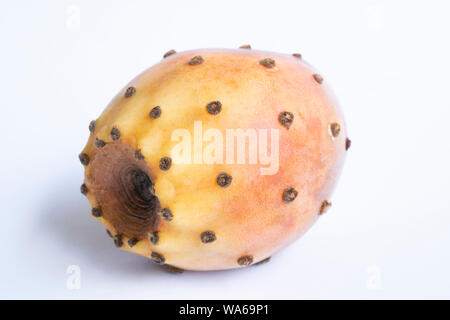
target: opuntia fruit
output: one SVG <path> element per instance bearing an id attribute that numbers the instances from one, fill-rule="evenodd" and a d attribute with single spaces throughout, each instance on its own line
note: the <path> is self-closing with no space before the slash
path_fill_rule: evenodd
<path id="1" fill-rule="evenodd" d="M 92 216 L 104 224 L 117 247 L 146 257 L 176 273 L 184 270 L 213 270 L 243 267 L 268 261 L 271 255 L 300 237 L 331 205 L 330 197 L 341 170 L 346 152 L 350 145 L 343 116 L 326 80 L 297 54 L 281 54 L 252 50 L 248 44 L 236 50 L 216 49 L 196 50 L 178 53 L 172 50 L 164 54 L 162 61 L 145 71 L 125 86 L 110 103 L 100 117 L 89 124 L 90 138 L 79 158 L 85 169 L 85 178 L 80 191 L 86 195 L 92 206 Z"/>

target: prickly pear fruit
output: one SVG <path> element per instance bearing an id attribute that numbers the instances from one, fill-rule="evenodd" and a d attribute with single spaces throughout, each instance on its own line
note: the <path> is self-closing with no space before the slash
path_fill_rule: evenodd
<path id="1" fill-rule="evenodd" d="M 213 270 L 243 267 L 266 261 L 274 253 L 300 237 L 331 205 L 330 196 L 341 170 L 346 152 L 350 145 L 343 116 L 325 80 L 297 54 L 290 55 L 251 50 L 249 45 L 233 50 L 217 49 L 197 50 L 179 53 L 172 50 L 166 53 L 162 61 L 145 71 L 124 87 L 110 103 L 101 116 L 89 125 L 90 137 L 79 158 L 85 169 L 85 178 L 81 190 L 91 202 L 93 216 L 105 225 L 116 246 L 148 258 L 173 270 Z"/>

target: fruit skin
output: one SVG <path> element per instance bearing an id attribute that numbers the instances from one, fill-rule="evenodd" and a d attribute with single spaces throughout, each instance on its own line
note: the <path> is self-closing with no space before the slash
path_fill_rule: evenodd
<path id="1" fill-rule="evenodd" d="M 158 230 L 159 241 L 156 245 L 144 238 L 132 246 L 127 245 L 130 237 L 124 236 L 121 248 L 150 258 L 154 252 L 163 256 L 166 263 L 181 269 L 194 270 L 216 270 L 242 267 L 242 257 L 252 257 L 253 264 L 263 260 L 300 237 L 318 219 L 323 201 L 328 201 L 342 169 L 346 151 L 347 132 L 343 116 L 326 80 L 317 81 L 317 71 L 300 58 L 292 55 L 243 49 L 203 49 L 171 54 L 127 84 L 113 99 L 96 122 L 83 153 L 88 155 L 91 163 L 100 149 L 94 144 L 97 138 L 107 143 L 125 143 L 140 151 L 151 172 L 155 185 L 155 193 L 163 208 L 169 208 L 173 215 L 171 222 L 161 218 Z M 220 130 L 242 128 L 279 129 L 279 172 L 273 175 L 260 175 L 260 165 L 248 164 L 172 164 L 169 170 L 160 170 L 160 158 L 170 156 L 172 148 L 179 142 L 171 141 L 171 133 L 178 128 L 188 129 L 193 137 L 194 121 L 202 121 L 203 129 L 216 128 Z M 89 190 L 86 195 L 93 207 L 99 206 L 94 188 L 89 163 L 85 168 L 85 184 Z M 222 171 L 232 175 L 232 183 L 224 189 L 217 185 L 216 178 Z M 288 129 L 280 123 L 279 114 L 287 111 L 295 116 Z M 283 201 L 283 192 L 292 186 L 299 194 L 292 202 Z M 208 112 L 206 106 L 213 101 L 221 101 L 221 112 L 214 115 Z M 97 218 L 114 235 L 123 233 L 102 216 Z M 213 231 L 216 239 L 208 243 L 201 242 L 201 234 L 206 231 Z M 334 138 L 330 131 L 331 123 L 339 123 L 340 133 Z M 149 112 L 158 105 L 162 113 L 156 118 L 150 117 Z M 270 68 L 260 62 L 268 57 L 276 63 Z M 120 132 L 120 139 L 110 133 L 116 127 Z M 203 61 L 199 62 L 191 63 L 192 58 L 200 56 Z"/>

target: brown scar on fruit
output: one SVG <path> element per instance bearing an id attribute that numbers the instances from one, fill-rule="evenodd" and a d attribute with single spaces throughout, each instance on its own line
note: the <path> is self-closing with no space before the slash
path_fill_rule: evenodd
<path id="1" fill-rule="evenodd" d="M 162 267 L 166 272 L 174 274 L 182 274 L 185 270 L 168 264 L 164 264 Z"/>
<path id="2" fill-rule="evenodd" d="M 219 174 L 216 179 L 217 184 L 221 187 L 224 188 L 228 187 L 231 184 L 232 180 L 232 176 L 224 172 L 223 172 Z"/>
<path id="3" fill-rule="evenodd" d="M 140 160 L 144 160 L 145 158 L 141 152 L 141 150 L 140 149 L 136 149 L 135 154 L 136 159 Z"/>
<path id="4" fill-rule="evenodd" d="M 132 86 L 131 86 L 127 88 L 125 94 L 124 93 L 125 98 L 128 98 L 134 95 L 136 91 L 136 88 Z"/>
<path id="5" fill-rule="evenodd" d="M 351 140 L 348 138 L 346 138 L 345 146 L 345 150 L 348 150 L 350 148 L 351 144 Z"/>
<path id="6" fill-rule="evenodd" d="M 326 213 L 328 211 L 332 204 L 326 200 L 324 200 L 321 205 L 319 212 L 319 215 Z"/>
<path id="7" fill-rule="evenodd" d="M 117 232 L 127 237 L 141 239 L 147 238 L 148 233 L 156 231 L 160 224 L 160 217 L 158 213 L 160 210 L 160 203 L 158 198 L 154 193 L 154 178 L 152 173 L 146 162 L 137 160 L 135 156 L 135 149 L 125 143 L 117 142 L 107 144 L 104 148 L 97 149 L 91 162 L 90 173 L 91 177 L 90 182 L 90 192 L 93 194 L 102 210 L 103 217 L 114 227 Z"/>
<path id="8" fill-rule="evenodd" d="M 189 64 L 190 65 L 198 65 L 203 63 L 204 61 L 203 57 L 198 55 L 190 59 Z"/>
<path id="9" fill-rule="evenodd" d="M 100 148 L 104 147 L 106 143 L 104 141 L 97 138 L 96 138 L 95 142 L 95 146 L 99 148 Z"/>
<path id="10" fill-rule="evenodd" d="M 139 240 L 135 238 L 131 238 L 128 240 L 128 244 L 130 248 L 131 247 L 135 246 L 138 242 Z"/>
<path id="11" fill-rule="evenodd" d="M 173 215 L 170 209 L 169 208 L 166 208 L 162 209 L 159 213 L 159 214 L 162 218 L 163 216 L 163 219 L 167 221 L 171 221 L 173 219 Z"/>
<path id="12" fill-rule="evenodd" d="M 122 247 L 123 243 L 123 239 L 121 234 L 116 234 L 118 235 L 115 235 L 113 239 L 114 239 L 114 243 L 116 247 Z"/>
<path id="13" fill-rule="evenodd" d="M 206 107 L 206 108 L 209 114 L 216 115 L 220 113 L 222 108 L 222 105 L 220 101 L 213 101 L 209 103 L 208 103 Z"/>
<path id="14" fill-rule="evenodd" d="M 156 231 L 149 234 L 149 239 L 152 244 L 157 245 L 159 241 L 159 233 Z"/>
<path id="15" fill-rule="evenodd" d="M 299 53 L 293 53 L 292 56 L 297 57 L 295 58 L 301 59 L 302 57 L 303 56 Z"/>
<path id="16" fill-rule="evenodd" d="M 321 75 L 317 74 L 313 74 L 313 77 L 316 82 L 320 84 L 323 82 L 323 77 Z"/>
<path id="17" fill-rule="evenodd" d="M 237 262 L 240 266 L 249 266 L 253 261 L 253 256 L 249 255 L 245 255 L 247 256 L 243 256 L 238 259 Z"/>
<path id="18" fill-rule="evenodd" d="M 288 203 L 294 201 L 298 195 L 298 191 L 294 188 L 290 187 L 291 188 L 286 188 L 283 193 L 283 195 L 282 197 L 284 202 Z"/>
<path id="19" fill-rule="evenodd" d="M 205 244 L 213 242 L 216 240 L 216 236 L 214 232 L 212 231 L 204 231 L 200 236 L 201 242 Z"/>
<path id="20" fill-rule="evenodd" d="M 279 121 L 282 125 L 288 129 L 292 125 L 294 117 L 293 113 L 285 111 L 284 111 L 279 114 Z"/>
<path id="21" fill-rule="evenodd" d="M 88 193 L 88 189 L 86 185 L 86 184 L 83 183 L 80 187 L 80 192 L 84 195 L 86 195 Z"/>
<path id="22" fill-rule="evenodd" d="M 159 253 L 155 252 L 152 252 L 151 254 L 151 258 L 153 262 L 159 264 L 163 264 L 165 263 L 165 259 L 163 255 Z"/>
<path id="23" fill-rule="evenodd" d="M 330 132 L 334 139 L 335 138 L 339 135 L 339 134 L 341 130 L 340 126 L 339 124 L 334 122 L 330 124 Z"/>
<path id="24" fill-rule="evenodd" d="M 170 169 L 172 163 L 172 159 L 169 157 L 163 157 L 162 159 L 161 157 L 159 164 L 159 168 L 164 171 L 166 171 Z"/>
<path id="25" fill-rule="evenodd" d="M 251 49 L 251 45 L 247 44 L 243 45 L 242 45 L 238 48 L 243 49 Z"/>
<path id="26" fill-rule="evenodd" d="M 265 58 L 261 60 L 260 59 L 260 64 L 264 66 L 265 67 L 269 68 L 273 68 L 275 65 L 275 60 L 270 58 Z"/>
<path id="27" fill-rule="evenodd" d="M 94 120 L 92 120 L 89 125 L 89 130 L 92 134 L 95 130 L 96 126 L 96 121 Z"/>
<path id="28" fill-rule="evenodd" d="M 118 128 L 117 127 L 113 127 L 110 132 L 111 137 L 113 141 L 116 141 L 120 139 L 121 134 Z"/>
<path id="29" fill-rule="evenodd" d="M 85 166 L 87 166 L 89 164 L 90 160 L 89 156 L 85 153 L 80 153 L 79 155 L 79 159 L 81 163 Z"/>
<path id="30" fill-rule="evenodd" d="M 155 119 L 159 118 L 161 115 L 162 111 L 160 107 L 161 106 L 157 106 L 153 108 L 149 113 L 150 118 Z"/>
<path id="31" fill-rule="evenodd" d="M 111 232 L 107 229 L 106 228 L 106 232 L 109 237 L 113 238 L 113 236 Z"/>
<path id="32" fill-rule="evenodd" d="M 94 217 L 100 217 L 102 216 L 102 212 L 100 208 L 99 207 L 95 207 L 93 208 L 92 208 L 91 212 Z"/>
<path id="33" fill-rule="evenodd" d="M 176 51 L 172 49 L 168 51 L 163 55 L 163 58 L 166 58 L 176 53 Z"/>

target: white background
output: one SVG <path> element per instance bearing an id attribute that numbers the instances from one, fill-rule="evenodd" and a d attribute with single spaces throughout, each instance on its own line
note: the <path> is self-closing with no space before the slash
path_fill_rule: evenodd
<path id="1" fill-rule="evenodd" d="M 149 299 L 246 298 L 282 299 L 323 298 L 450 298 L 450 98 L 449 1 L 242 1 L 72 1 L 2 1 L 0 11 L 1 164 L 0 205 L 0 298 L 145 298 Z M 270 264 L 240 270 L 172 275 L 164 272 L 144 258 L 116 249 L 102 226 L 91 217 L 89 204 L 79 191 L 84 171 L 77 158 L 87 139 L 89 121 L 96 118 L 114 95 L 135 75 L 160 60 L 163 53 L 173 48 L 179 51 L 205 47 L 235 48 L 248 42 L 255 48 L 281 52 L 301 52 L 306 60 L 316 66 L 332 85 L 344 111 L 353 145 L 349 152 L 342 177 L 332 198 L 333 208 L 300 240 L 274 256 Z M 69 265 L 80 266 L 82 286 L 77 291 L 66 287 Z"/>

